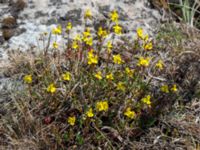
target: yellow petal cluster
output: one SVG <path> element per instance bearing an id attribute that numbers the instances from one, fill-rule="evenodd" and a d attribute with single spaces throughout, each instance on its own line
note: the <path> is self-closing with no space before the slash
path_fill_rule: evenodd
<path id="1" fill-rule="evenodd" d="M 74 41 L 78 41 L 81 42 L 82 40 L 82 38 L 80 34 L 77 34 L 76 36 L 75 34 Z"/>
<path id="2" fill-rule="evenodd" d="M 83 33 L 83 40 L 87 45 L 92 46 L 93 42 L 93 38 L 91 37 L 91 33 L 89 28 L 87 28 Z"/>
<path id="3" fill-rule="evenodd" d="M 58 43 L 57 42 L 53 42 L 53 48 L 57 49 L 58 47 Z"/>
<path id="4" fill-rule="evenodd" d="M 169 93 L 169 89 L 168 85 L 164 85 L 160 87 L 162 88 L 160 90 L 165 93 Z"/>
<path id="5" fill-rule="evenodd" d="M 98 56 L 94 54 L 94 50 L 90 50 L 88 53 L 88 57 L 87 55 L 88 59 L 88 65 L 90 65 L 94 64 L 94 65 L 98 64 Z"/>
<path id="6" fill-rule="evenodd" d="M 125 111 L 124 114 L 125 116 L 131 119 L 134 119 L 136 117 L 136 113 L 134 111 L 133 112 L 129 106 Z"/>
<path id="7" fill-rule="evenodd" d="M 155 67 L 161 70 L 163 69 L 163 62 L 164 61 L 160 60 L 156 63 Z"/>
<path id="8" fill-rule="evenodd" d="M 51 84 L 47 87 L 47 92 L 52 93 L 52 94 L 56 92 L 56 88 L 54 84 L 53 83 Z"/>
<path id="9" fill-rule="evenodd" d="M 137 34 L 138 38 L 142 39 L 144 41 L 148 41 L 149 37 L 148 34 L 144 35 L 143 30 L 142 28 L 138 28 L 137 30 Z M 146 48 L 152 47 L 151 46 L 151 44 L 149 44 Z"/>
<path id="10" fill-rule="evenodd" d="M 142 100 L 142 102 L 150 107 L 151 105 L 151 96 L 149 95 L 145 96 L 147 97 L 142 98 L 141 102 Z"/>
<path id="11" fill-rule="evenodd" d="M 178 91 L 177 86 L 178 85 L 174 84 L 171 89 L 172 92 L 177 92 Z"/>
<path id="12" fill-rule="evenodd" d="M 148 67 L 150 63 L 150 58 L 148 57 L 144 58 L 146 57 L 140 57 L 138 62 L 137 65 L 139 66 Z"/>
<path id="13" fill-rule="evenodd" d="M 110 80 L 114 80 L 113 74 L 111 73 L 107 75 L 106 74 L 106 79 Z"/>
<path id="14" fill-rule="evenodd" d="M 72 126 L 74 126 L 76 121 L 76 117 L 74 116 L 70 116 L 69 118 L 68 116 L 67 122 Z"/>
<path id="15" fill-rule="evenodd" d="M 64 72 L 66 73 L 62 74 L 62 79 L 65 81 L 70 81 L 71 80 L 71 76 L 70 72 Z"/>
<path id="16" fill-rule="evenodd" d="M 152 50 L 153 48 L 153 46 L 152 42 L 151 42 L 144 44 L 143 48 L 146 50 Z"/>
<path id="17" fill-rule="evenodd" d="M 94 115 L 92 107 L 91 109 L 90 107 L 86 113 L 86 116 L 90 118 L 92 118 Z"/>
<path id="18" fill-rule="evenodd" d="M 96 79 L 101 80 L 103 78 L 102 75 L 101 71 L 98 71 L 95 75 L 94 73 L 95 78 L 98 78 Z"/>
<path id="19" fill-rule="evenodd" d="M 69 21 L 66 27 L 66 31 L 68 31 L 72 29 L 72 23 L 70 22 Z"/>
<path id="20" fill-rule="evenodd" d="M 23 79 L 25 83 L 30 84 L 32 83 L 32 75 L 25 75 Z"/>
<path id="21" fill-rule="evenodd" d="M 106 101 L 101 101 L 96 103 L 96 107 L 97 111 L 107 111 L 109 106 L 108 107 L 108 102 Z"/>
<path id="22" fill-rule="evenodd" d="M 86 18 L 91 19 L 92 17 L 92 13 L 90 9 L 86 9 L 84 16 L 85 19 L 88 19 Z"/>
<path id="23" fill-rule="evenodd" d="M 130 77 L 133 77 L 134 71 L 135 70 L 128 68 L 130 67 L 126 67 L 125 69 L 125 73 Z"/>
<path id="24" fill-rule="evenodd" d="M 118 20 L 119 16 L 117 11 L 115 10 L 111 12 L 110 15 L 110 19 L 114 22 L 118 22 Z"/>
<path id="25" fill-rule="evenodd" d="M 112 41 L 108 41 L 106 45 L 107 50 L 109 54 L 110 54 L 113 47 L 112 43 L 110 42 Z"/>
<path id="26" fill-rule="evenodd" d="M 116 64 L 122 64 L 123 62 L 123 61 L 120 54 L 116 54 L 118 55 L 113 55 L 113 62 Z"/>
<path id="27" fill-rule="evenodd" d="M 108 34 L 106 30 L 102 30 L 104 29 L 101 27 L 99 27 L 97 34 L 100 38 L 106 38 Z"/>
<path id="28" fill-rule="evenodd" d="M 125 91 L 126 88 L 125 87 L 124 83 L 120 81 L 121 82 L 118 82 L 117 86 L 117 90 Z"/>
<path id="29" fill-rule="evenodd" d="M 114 33 L 119 34 L 117 35 L 122 34 L 122 27 L 117 24 L 113 26 Z"/>
<path id="30" fill-rule="evenodd" d="M 74 49 L 78 49 L 79 47 L 78 43 L 75 39 L 72 43 L 72 48 Z"/>
<path id="31" fill-rule="evenodd" d="M 59 35 L 62 33 L 62 29 L 61 25 L 58 26 L 52 29 L 52 34 Z"/>
<path id="32" fill-rule="evenodd" d="M 85 28 L 87 29 L 83 32 L 83 38 L 87 38 L 87 37 L 91 36 L 91 33 L 89 28 Z"/>
<path id="33" fill-rule="evenodd" d="M 93 45 L 93 41 L 92 37 L 88 37 L 90 38 L 85 38 L 84 40 L 87 45 L 92 46 Z"/>

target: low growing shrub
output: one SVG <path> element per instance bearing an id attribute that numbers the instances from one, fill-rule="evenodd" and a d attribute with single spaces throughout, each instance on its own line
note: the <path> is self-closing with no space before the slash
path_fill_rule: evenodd
<path id="1" fill-rule="evenodd" d="M 161 53 L 165 51 L 157 47 L 147 34 L 145 34 L 142 28 L 138 28 L 135 40 L 129 39 L 122 36 L 123 28 L 118 21 L 118 13 L 115 11 L 111 12 L 108 26 L 99 27 L 97 31 L 93 31 L 87 24 L 87 20 L 92 20 L 92 13 L 88 9 L 84 17 L 86 22 L 86 26 L 84 32 L 76 35 L 73 39 L 69 39 L 70 32 L 73 27 L 69 21 L 64 32 L 60 25 L 53 29 L 51 33 L 42 33 L 41 37 L 42 41 L 47 43 L 43 51 L 36 55 L 34 51 L 18 54 L 18 61 L 14 61 L 16 68 L 18 74 L 22 75 L 24 86 L 21 91 L 15 92 L 12 102 L 5 106 L 8 111 L 6 115 L 1 118 L 3 121 L 2 126 L 5 131 L 4 136 L 9 137 L 4 142 L 5 146 L 10 143 L 15 148 L 23 143 L 41 149 L 63 149 L 67 148 L 72 149 L 77 147 L 88 148 L 100 147 L 108 149 L 114 147 L 118 148 L 124 145 L 132 147 L 130 141 L 138 138 L 142 131 L 156 123 L 156 118 L 172 105 L 179 95 L 179 87 L 167 76 L 169 67 L 174 65 L 164 59 Z M 56 39 L 61 34 L 67 36 L 64 48 Z M 50 39 L 55 39 L 52 44 Z M 49 38 L 49 42 L 44 40 Z"/>

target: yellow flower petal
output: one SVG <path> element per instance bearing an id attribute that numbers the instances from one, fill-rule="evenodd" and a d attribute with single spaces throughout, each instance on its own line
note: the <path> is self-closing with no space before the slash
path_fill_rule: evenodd
<path id="1" fill-rule="evenodd" d="M 101 101 L 96 103 L 96 107 L 97 111 L 107 111 L 109 106 L 108 107 L 108 102 L 106 101 Z"/>
<path id="2" fill-rule="evenodd" d="M 72 126 L 74 126 L 76 121 L 76 117 L 74 116 L 70 116 L 69 118 L 68 116 L 67 122 Z"/>
<path id="3" fill-rule="evenodd" d="M 56 88 L 54 84 L 53 83 L 51 84 L 47 87 L 47 92 L 51 93 L 55 93 L 56 92 Z"/>
<path id="4" fill-rule="evenodd" d="M 32 83 L 32 75 L 25 75 L 23 79 L 25 83 L 30 84 Z"/>

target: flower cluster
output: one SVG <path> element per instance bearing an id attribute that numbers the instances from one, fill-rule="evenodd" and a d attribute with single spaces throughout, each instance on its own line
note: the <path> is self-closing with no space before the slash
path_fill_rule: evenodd
<path id="1" fill-rule="evenodd" d="M 147 97 L 142 98 L 141 102 L 142 100 L 142 102 L 150 107 L 151 107 L 151 96 L 149 95 L 145 96 Z"/>
<path id="2" fill-rule="evenodd" d="M 94 65 L 98 64 L 98 56 L 94 54 L 94 50 L 90 50 L 88 53 L 88 65 L 93 65 L 94 63 Z"/>
<path id="3" fill-rule="evenodd" d="M 124 114 L 125 116 L 131 119 L 134 119 L 136 117 L 136 113 L 134 111 L 133 112 L 129 106 L 125 111 Z"/>
<path id="4" fill-rule="evenodd" d="M 117 10 L 112 11 L 109 16 L 108 26 L 100 26 L 95 27 L 96 31 L 89 25 L 93 18 L 91 10 L 87 9 L 83 15 L 85 22 L 85 27 L 83 31 L 71 38 L 73 30 L 73 24 L 68 22 L 63 31 L 61 24 L 52 29 L 53 38 L 52 47 L 52 51 L 45 51 L 45 55 L 35 61 L 36 63 L 30 73 L 25 75 L 23 79 L 24 83 L 28 84 L 29 95 L 32 94 L 31 100 L 35 100 L 29 105 L 34 105 L 45 109 L 42 114 L 55 117 L 45 119 L 47 124 L 58 121 L 54 125 L 59 125 L 59 132 L 68 132 L 69 139 L 75 137 L 78 142 L 79 135 L 74 136 L 70 135 L 75 131 L 82 130 L 77 133 L 90 132 L 90 129 L 93 125 L 94 129 L 101 129 L 104 124 L 112 123 L 122 131 L 121 127 L 130 126 L 137 126 L 141 116 L 145 113 L 153 113 L 156 106 L 161 103 L 157 100 L 173 95 L 178 95 L 178 86 L 171 81 L 161 81 L 156 76 L 161 76 L 166 70 L 166 60 L 159 55 L 156 48 L 155 43 L 148 34 L 145 34 L 142 28 L 138 28 L 136 32 L 137 34 L 135 40 L 130 42 L 129 39 L 125 39 L 121 35 L 123 31 Z M 62 44 L 57 41 L 57 36 L 63 36 L 66 41 Z M 153 83 L 154 79 L 157 79 L 161 82 L 155 86 Z M 64 51 L 60 51 L 63 44 Z M 118 44 L 116 38 L 121 40 Z M 58 131 L 53 130 L 53 133 Z"/>
<path id="5" fill-rule="evenodd" d="M 108 102 L 104 100 L 105 101 L 100 101 L 96 103 L 96 109 L 99 111 L 107 111 L 109 106 L 108 107 Z"/>

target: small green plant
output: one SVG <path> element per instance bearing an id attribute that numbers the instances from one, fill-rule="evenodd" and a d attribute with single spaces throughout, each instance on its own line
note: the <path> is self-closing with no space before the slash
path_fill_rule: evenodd
<path id="1" fill-rule="evenodd" d="M 15 95 L 15 100 L 5 107 L 10 111 L 10 117 L 4 117 L 3 129 L 8 131 L 7 136 L 11 133 L 15 136 L 15 140 L 19 140 L 30 133 L 39 149 L 45 145 L 51 149 L 62 149 L 65 147 L 81 146 L 87 143 L 102 147 L 106 149 L 115 147 L 120 148 L 119 140 L 123 144 L 122 136 L 125 140 L 128 133 L 128 128 L 147 128 L 153 125 L 168 103 L 175 99 L 178 95 L 178 87 L 172 80 L 156 77 L 166 74 L 166 63 L 159 53 L 157 48 L 152 39 L 149 38 L 148 34 L 145 34 L 142 28 L 138 28 L 135 41 L 121 39 L 123 28 L 119 23 L 117 10 L 110 13 L 110 24 L 106 27 L 100 27 L 92 34 L 91 29 L 87 24 L 87 19 L 92 19 L 92 13 L 88 9 L 83 17 L 86 21 L 86 26 L 84 30 L 81 34 L 77 34 L 73 39 L 68 39 L 71 33 L 72 23 L 68 23 L 65 30 L 59 25 L 51 31 L 53 43 L 48 42 L 52 48 L 45 46 L 44 51 L 35 56 L 31 53 L 32 59 L 20 59 L 17 70 L 23 75 L 24 89 Z M 64 34 L 67 37 L 64 50 L 62 46 L 57 40 L 57 36 Z M 48 39 L 48 33 L 42 33 L 40 39 Z M 119 44 L 115 42 L 115 37 L 119 38 L 123 44 Z M 105 128 L 110 131 L 105 133 Z M 125 48 L 124 45 L 131 45 Z M 106 38 L 111 35 L 111 39 Z M 112 134 L 111 138 L 108 134 Z"/>
<path id="2" fill-rule="evenodd" d="M 189 0 L 179 0 L 179 4 L 173 3 L 168 3 L 172 6 L 175 6 L 180 8 L 182 13 L 182 17 L 183 21 L 192 27 L 198 24 L 198 20 L 196 19 L 195 20 L 195 15 L 199 16 L 197 18 L 199 18 L 200 12 L 198 9 L 200 8 L 200 2 L 199 4 L 198 0 L 191 1 Z"/>

